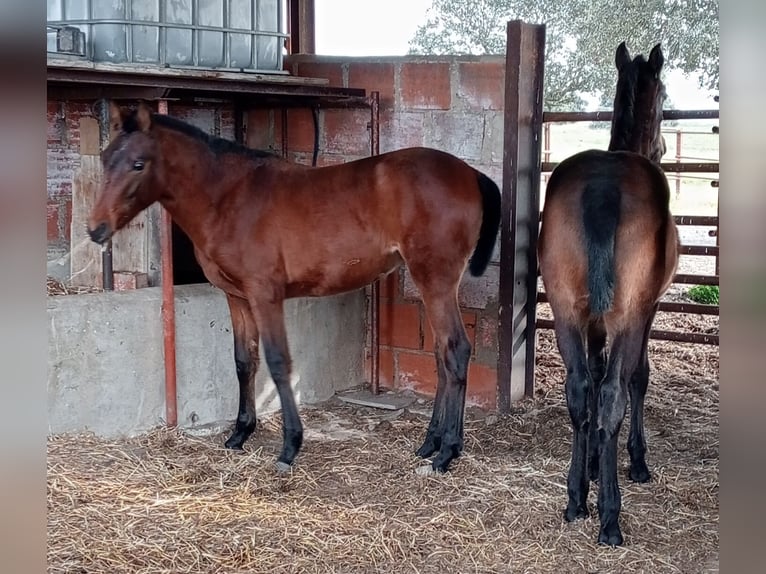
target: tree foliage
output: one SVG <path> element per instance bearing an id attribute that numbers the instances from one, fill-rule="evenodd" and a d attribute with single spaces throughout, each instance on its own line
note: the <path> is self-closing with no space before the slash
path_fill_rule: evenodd
<path id="1" fill-rule="evenodd" d="M 506 47 L 506 25 L 509 20 L 519 19 L 531 23 L 544 23 L 546 28 L 545 89 L 545 108 L 551 110 L 581 109 L 584 103 L 581 94 L 601 94 L 606 104 L 610 103 L 616 80 L 614 53 L 619 42 L 626 41 L 631 54 L 648 53 L 657 42 L 662 43 L 667 69 L 677 68 L 687 73 L 699 73 L 700 87 L 717 90 L 719 74 L 718 0 L 507 0 L 435 0 L 426 15 L 426 22 L 419 27 L 410 43 L 410 53 L 424 54 L 504 54 Z"/>

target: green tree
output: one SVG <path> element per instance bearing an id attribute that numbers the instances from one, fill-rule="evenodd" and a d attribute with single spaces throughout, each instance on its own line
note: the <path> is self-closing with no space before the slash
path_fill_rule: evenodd
<path id="1" fill-rule="evenodd" d="M 677 68 L 687 73 L 699 73 L 701 87 L 716 90 L 718 86 L 719 38 L 718 0 L 521 0 L 435 0 L 426 15 L 426 22 L 419 27 L 410 43 L 410 52 L 416 54 L 504 54 L 506 46 L 506 25 L 509 20 L 520 19 L 526 22 L 546 24 L 545 92 L 544 105 L 547 110 L 583 109 L 583 94 L 600 95 L 604 103 L 611 104 L 616 78 L 614 67 L 614 52 L 620 41 L 626 41 L 631 54 L 647 53 L 657 43 L 662 42 L 667 68 Z"/>

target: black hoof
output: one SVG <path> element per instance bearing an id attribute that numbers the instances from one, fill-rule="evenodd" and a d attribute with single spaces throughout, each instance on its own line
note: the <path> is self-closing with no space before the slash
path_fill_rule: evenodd
<path id="1" fill-rule="evenodd" d="M 240 433 L 235 433 L 225 442 L 225 446 L 227 449 L 241 451 L 243 450 L 243 445 L 247 437 L 242 437 Z"/>
<path id="2" fill-rule="evenodd" d="M 586 506 L 567 506 L 567 507 L 564 513 L 564 517 L 567 522 L 572 522 L 578 519 L 583 519 L 589 517 L 589 512 Z"/>
<path id="3" fill-rule="evenodd" d="M 603 530 L 600 531 L 598 540 L 599 544 L 615 547 L 623 544 L 623 538 L 619 528 L 616 528 L 610 532 Z"/>
<path id="4" fill-rule="evenodd" d="M 302 430 L 297 431 L 286 431 L 282 451 L 278 459 L 278 463 L 282 463 L 289 466 L 292 465 L 302 445 L 303 435 Z"/>
<path id="5" fill-rule="evenodd" d="M 641 464 L 632 465 L 629 472 L 629 476 L 631 480 L 637 483 L 644 483 L 649 482 L 651 478 L 651 474 L 647 467 L 645 463 L 639 463 Z"/>
<path id="6" fill-rule="evenodd" d="M 416 451 L 416 455 L 422 458 L 427 458 L 439 450 L 441 441 L 439 439 L 431 437 L 427 437 L 424 442 L 422 446 Z"/>

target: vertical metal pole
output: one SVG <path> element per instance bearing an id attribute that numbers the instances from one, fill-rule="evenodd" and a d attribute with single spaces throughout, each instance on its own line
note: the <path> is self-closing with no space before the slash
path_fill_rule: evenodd
<path id="1" fill-rule="evenodd" d="M 370 296 L 370 340 L 371 390 L 373 394 L 380 394 L 380 366 L 379 362 L 380 354 L 380 280 L 376 279 L 371 285 Z M 369 127 L 370 131 L 371 155 L 375 156 L 379 154 L 379 91 L 372 91 L 369 97 L 371 116 Z"/>
<path id="2" fill-rule="evenodd" d="M 545 49 L 545 25 L 533 25 L 517 20 L 508 22 L 505 82 L 504 145 L 499 292 L 497 408 L 501 412 L 509 412 L 512 401 L 534 392 L 535 331 L 537 296 L 537 263 L 536 250 L 539 227 L 539 199 L 542 126 L 543 60 Z"/>
<path id="3" fill-rule="evenodd" d="M 160 228 L 162 281 L 162 303 L 161 314 L 162 318 L 165 379 L 166 424 L 171 427 L 176 427 L 178 422 L 177 411 L 177 392 L 175 326 L 173 267 L 172 236 L 172 219 L 164 206 L 161 210 Z M 158 103 L 158 113 L 168 115 L 168 102 L 161 99 Z"/>
<path id="4" fill-rule="evenodd" d="M 102 267 L 102 288 L 106 291 L 114 291 L 113 257 L 113 249 L 112 240 L 110 239 L 103 244 L 101 249 Z M 109 107 L 106 99 L 99 100 L 99 137 L 101 149 L 105 149 L 111 139 L 110 130 L 110 126 Z"/>

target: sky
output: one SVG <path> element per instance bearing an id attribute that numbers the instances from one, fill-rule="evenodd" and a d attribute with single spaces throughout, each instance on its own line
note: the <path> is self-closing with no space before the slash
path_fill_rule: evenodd
<path id="1" fill-rule="evenodd" d="M 431 0 L 315 0 L 316 35 L 315 40 L 317 54 L 345 56 L 399 56 L 408 53 L 408 44 L 418 26 L 424 22 L 426 10 L 431 4 Z M 701 90 L 698 86 L 696 79 L 686 77 L 678 71 L 670 71 L 663 74 L 668 94 L 676 109 L 718 109 L 718 104 L 712 100 L 713 93 Z"/>

